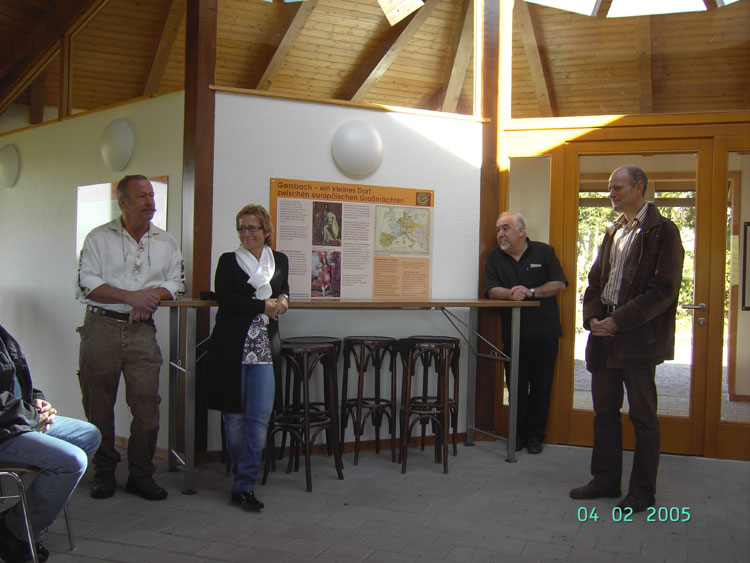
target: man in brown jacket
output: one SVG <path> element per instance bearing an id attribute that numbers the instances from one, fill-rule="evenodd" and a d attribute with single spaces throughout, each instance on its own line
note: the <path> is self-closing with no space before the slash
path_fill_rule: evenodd
<path id="1" fill-rule="evenodd" d="M 648 181 L 645 172 L 634 166 L 624 166 L 614 170 L 608 182 L 613 209 L 622 213 L 606 232 L 596 260 L 588 276 L 589 285 L 584 294 L 583 325 L 590 333 L 586 350 L 586 365 L 592 376 L 592 393 L 594 409 L 594 440 L 591 464 L 592 481 L 569 492 L 574 500 L 621 496 L 622 452 L 622 427 L 620 411 L 623 401 L 623 382 L 627 390 L 630 418 L 635 429 L 636 443 L 628 493 L 618 504 L 619 508 L 639 512 L 654 504 L 660 445 L 655 366 L 674 357 L 675 318 L 684 254 L 679 231 L 672 222 L 661 216 L 656 207 L 643 199 Z"/>

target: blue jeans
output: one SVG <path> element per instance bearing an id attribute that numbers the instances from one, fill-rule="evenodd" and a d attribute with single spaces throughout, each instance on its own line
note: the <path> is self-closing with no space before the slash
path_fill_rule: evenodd
<path id="1" fill-rule="evenodd" d="M 20 465 L 37 467 L 41 470 L 26 491 L 32 527 L 37 540 L 61 512 L 85 471 L 89 462 L 99 446 L 101 436 L 97 428 L 88 422 L 57 415 L 54 422 L 46 432 L 32 431 L 17 435 L 0 443 L 0 463 L 7 466 Z M 5 521 L 10 532 L 19 539 L 25 538 L 25 525 L 20 503 L 7 511 Z"/>
<path id="2" fill-rule="evenodd" d="M 242 365 L 242 379 L 241 392 L 243 412 L 239 413 L 223 412 L 228 451 L 233 461 L 238 469 L 233 482 L 232 490 L 238 492 L 253 490 L 260 466 L 270 417 L 274 405 L 275 379 L 272 364 Z"/>

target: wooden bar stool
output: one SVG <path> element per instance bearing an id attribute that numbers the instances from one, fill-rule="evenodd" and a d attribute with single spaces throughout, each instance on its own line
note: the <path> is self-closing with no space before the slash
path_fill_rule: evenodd
<path id="1" fill-rule="evenodd" d="M 408 338 L 414 341 L 437 342 L 451 342 L 455 344 L 455 348 L 451 356 L 450 363 L 450 371 L 453 376 L 453 395 L 449 400 L 449 406 L 451 417 L 452 443 L 453 455 L 457 457 L 457 438 L 458 418 L 460 347 L 460 339 L 455 337 L 442 336 L 416 335 Z M 439 368 L 436 358 L 429 355 L 422 355 L 423 373 L 423 394 L 427 396 L 427 382 L 428 380 L 427 371 L 434 360 L 436 373 Z M 422 424 L 421 441 L 421 450 L 425 447 L 426 422 Z"/>
<path id="2" fill-rule="evenodd" d="M 342 384 L 341 417 L 341 429 L 340 436 L 342 452 L 347 422 L 352 417 L 355 442 L 354 449 L 354 465 L 358 464 L 361 436 L 367 421 L 370 417 L 375 430 L 375 449 L 378 454 L 380 450 L 380 429 L 384 414 L 387 418 L 391 441 L 392 462 L 396 462 L 396 383 L 395 354 L 393 348 L 396 339 L 388 337 L 374 336 L 351 336 L 345 338 L 343 347 L 344 361 L 344 371 Z M 390 372 L 390 399 L 381 397 L 381 369 L 386 359 L 388 355 L 388 365 Z M 355 398 L 348 398 L 348 375 L 352 358 L 357 369 L 357 393 Z M 374 396 L 364 397 L 364 385 L 368 368 L 371 362 L 374 370 Z"/>
<path id="3" fill-rule="evenodd" d="M 452 416 L 449 379 L 454 356 L 459 349 L 458 340 L 454 338 L 417 336 L 399 340 L 397 346 L 402 358 L 403 370 L 401 408 L 401 429 L 399 458 L 402 464 L 402 474 L 406 471 L 408 447 L 413 427 L 418 422 L 424 426 L 430 421 L 435 431 L 435 462 L 439 463 L 442 459 L 444 472 L 448 473 L 448 439 Z M 423 364 L 423 383 L 421 392 L 412 395 L 412 379 L 416 372 L 419 361 Z M 429 395 L 429 368 L 433 361 L 437 378 L 435 395 Z M 456 453 L 454 433 L 454 456 Z M 456 373 L 453 378 L 457 381 Z"/>
<path id="4" fill-rule="evenodd" d="M 279 411 L 272 416 L 269 427 L 265 465 L 262 483 L 265 484 L 273 455 L 275 433 L 281 432 L 290 436 L 290 456 L 286 473 L 299 469 L 299 450 L 304 454 L 307 491 L 312 491 L 311 467 L 312 447 L 316 438 L 322 431 L 326 431 L 328 447 L 334 459 L 336 469 L 339 479 L 343 479 L 343 466 L 340 453 L 338 433 L 339 420 L 338 416 L 336 378 L 336 362 L 341 340 L 326 337 L 300 337 L 281 340 L 281 355 L 286 364 L 288 381 L 284 393 L 284 401 Z M 310 382 L 319 364 L 323 369 L 325 402 L 313 403 L 310 399 Z"/>

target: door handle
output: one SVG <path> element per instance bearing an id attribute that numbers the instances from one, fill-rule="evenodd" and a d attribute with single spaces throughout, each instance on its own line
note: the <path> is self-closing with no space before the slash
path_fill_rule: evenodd
<path id="1" fill-rule="evenodd" d="M 684 309 L 695 310 L 699 310 L 703 311 L 707 309 L 707 307 L 705 303 L 699 303 L 698 305 L 690 304 L 683 304 L 682 307 Z"/>

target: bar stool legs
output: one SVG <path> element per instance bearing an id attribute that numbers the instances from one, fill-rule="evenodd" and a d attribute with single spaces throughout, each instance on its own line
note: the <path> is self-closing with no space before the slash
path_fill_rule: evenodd
<path id="1" fill-rule="evenodd" d="M 306 487 L 308 492 L 312 491 L 311 461 L 312 447 L 315 440 L 322 431 L 326 431 L 328 446 L 333 456 L 338 478 L 343 479 L 343 465 L 339 448 L 337 395 L 335 371 L 338 348 L 335 343 L 310 338 L 308 339 L 286 339 L 282 341 L 281 350 L 282 357 L 286 362 L 288 378 L 284 404 L 280 411 L 273 416 L 270 424 L 267 445 L 267 452 L 262 483 L 266 482 L 273 455 L 275 433 L 290 434 L 290 457 L 286 472 L 291 472 L 293 466 L 299 469 L 299 450 L 303 452 L 305 465 Z M 310 381 L 320 363 L 323 369 L 326 403 L 318 407 L 310 401 Z"/>
<path id="2" fill-rule="evenodd" d="M 402 382 L 400 459 L 402 466 L 401 471 L 405 474 L 407 461 L 408 447 L 413 427 L 418 423 L 432 422 L 435 428 L 435 463 L 442 460 L 444 473 L 448 473 L 448 442 L 449 430 L 452 419 L 449 379 L 452 362 L 458 346 L 454 339 L 438 339 L 430 340 L 426 337 L 418 338 L 401 339 L 399 345 L 404 366 L 404 373 Z M 412 380 L 419 361 L 428 366 L 430 360 L 436 362 L 437 374 L 437 396 L 427 396 L 427 383 L 423 382 L 423 389 L 421 394 L 412 397 Z M 428 370 L 425 370 L 425 379 L 428 375 Z"/>
<path id="3" fill-rule="evenodd" d="M 355 442 L 354 447 L 354 465 L 358 464 L 361 439 L 367 421 L 371 418 L 375 431 L 375 451 L 379 454 L 380 446 L 380 431 L 383 417 L 387 417 L 391 441 L 392 462 L 396 462 L 396 381 L 395 354 L 393 350 L 394 338 L 385 337 L 353 336 L 344 339 L 344 375 L 342 384 L 341 419 L 340 441 L 342 451 L 348 419 L 352 417 Z M 385 364 L 387 355 L 390 374 L 390 399 L 381 398 L 381 369 Z M 352 357 L 357 370 L 357 394 L 355 398 L 348 398 L 348 372 Z M 367 369 L 371 362 L 374 370 L 374 396 L 368 397 L 363 396 Z"/>

